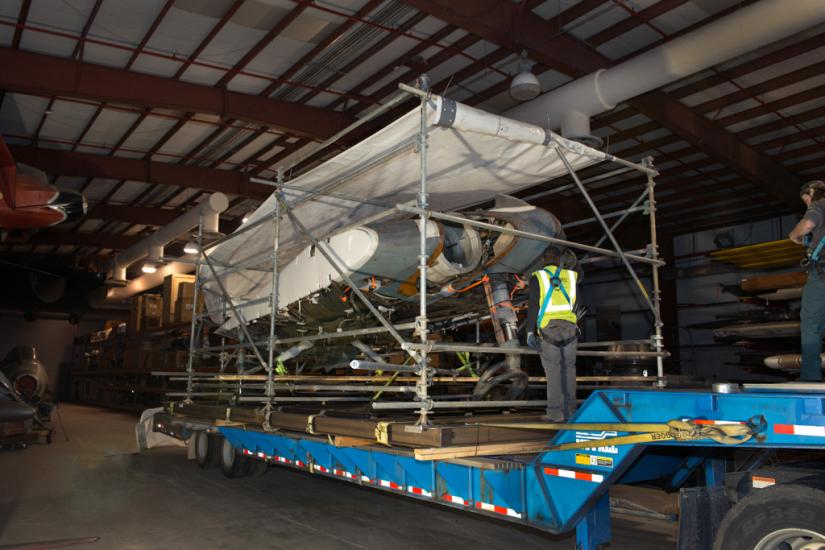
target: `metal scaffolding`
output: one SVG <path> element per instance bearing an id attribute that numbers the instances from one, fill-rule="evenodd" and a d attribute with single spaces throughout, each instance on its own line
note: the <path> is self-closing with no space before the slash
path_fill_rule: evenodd
<path id="1" fill-rule="evenodd" d="M 277 201 L 272 214 L 246 224 L 232 234 L 206 243 L 202 223 L 198 230 L 199 257 L 196 263 L 196 279 L 187 368 L 185 372 L 158 372 L 154 374 L 186 382 L 185 391 L 166 394 L 170 397 L 179 397 L 188 403 L 200 397 L 261 404 L 265 419 L 278 403 L 371 402 L 373 410 L 417 410 L 417 430 L 430 425 L 429 414 L 438 409 L 536 407 L 544 406 L 545 401 L 515 400 L 487 401 L 456 399 L 467 395 L 431 395 L 430 389 L 436 384 L 464 385 L 478 381 L 455 370 L 432 368 L 429 354 L 463 352 L 478 354 L 537 354 L 527 347 L 435 342 L 428 337 L 431 331 L 427 308 L 428 261 L 427 246 L 427 224 L 431 218 L 580 250 L 588 253 L 585 259 L 610 258 L 619 260 L 631 277 L 653 317 L 653 332 L 650 341 L 581 342 L 577 356 L 647 358 L 656 358 L 656 377 L 589 377 L 596 383 L 608 378 L 634 384 L 648 379 L 661 388 L 665 385 L 663 359 L 668 355 L 663 346 L 660 306 L 659 269 L 664 265 L 658 254 L 654 192 L 656 171 L 648 158 L 639 165 L 602 152 L 602 161 L 620 164 L 619 172 L 635 171 L 647 175 L 646 189 L 627 209 L 605 216 L 600 212 L 568 158 L 569 151 L 557 139 L 547 145 L 555 149 L 574 185 L 591 209 L 594 217 L 577 223 L 598 222 L 604 234 L 594 246 L 475 220 L 457 213 L 431 211 L 428 199 L 428 112 L 431 95 L 423 76 L 416 87 L 399 85 L 401 92 L 388 103 L 320 145 L 325 148 L 346 134 L 411 97 L 420 99 L 420 125 L 414 141 L 420 161 L 420 178 L 415 203 L 389 204 L 335 195 L 340 179 L 316 189 L 303 189 L 284 182 L 284 171 L 279 171 L 276 181 L 254 178 L 255 182 L 273 186 Z M 418 259 L 419 310 L 413 322 L 393 324 L 350 277 L 346 266 L 325 238 L 315 237 L 292 211 L 296 204 L 289 204 L 284 193 L 291 190 L 305 193 L 298 202 L 334 198 L 369 204 L 385 209 L 369 221 L 398 214 L 417 215 L 420 243 Z M 279 315 L 279 256 L 281 224 L 284 218 L 325 258 L 377 321 L 379 326 L 279 339 L 275 326 Z M 366 361 L 353 361 L 352 368 L 387 372 L 393 375 L 324 377 L 286 373 L 282 362 L 296 357 L 314 342 L 388 333 L 408 356 L 405 365 L 391 365 L 366 349 Z M 207 253 L 210 249 L 271 222 L 275 235 L 271 250 L 271 288 L 268 300 L 259 299 L 236 304 L 221 281 L 221 275 L 253 266 L 217 264 Z M 201 294 L 215 291 L 204 287 L 204 272 L 210 272 L 223 305 L 220 312 L 231 314 L 237 322 L 237 344 L 227 344 L 224 336 L 218 346 L 205 344 L 199 334 L 208 315 L 199 311 L 198 304 Z M 622 250 L 613 233 L 631 213 L 643 211 L 649 216 L 650 243 L 643 255 Z M 245 305 L 269 302 L 268 339 L 254 339 L 241 310 Z M 217 352 L 220 359 L 219 372 L 195 371 L 200 357 Z M 652 351 L 612 351 L 597 349 L 619 344 L 650 344 Z M 648 291 L 631 264 L 644 264 L 651 268 L 652 290 Z M 294 395 L 301 392 L 375 393 L 374 398 L 342 396 Z M 374 400 L 382 394 L 415 396 L 413 401 Z M 256 366 L 247 366 L 247 350 L 252 352 Z M 234 358 L 236 373 L 226 373 Z M 277 346 L 293 346 L 278 355 Z M 619 218 L 609 227 L 605 217 Z M 478 325 L 482 315 L 467 320 Z M 613 248 L 600 247 L 607 240 Z M 394 153 L 387 150 L 378 160 Z M 533 382 L 545 379 L 529 378 Z"/>

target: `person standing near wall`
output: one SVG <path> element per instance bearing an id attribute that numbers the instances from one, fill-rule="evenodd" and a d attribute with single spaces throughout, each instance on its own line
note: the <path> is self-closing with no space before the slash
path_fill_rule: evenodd
<path id="1" fill-rule="evenodd" d="M 805 244 L 808 248 L 808 277 L 803 292 L 800 315 L 801 323 L 801 357 L 800 381 L 811 382 L 822 382 L 821 358 L 823 334 L 825 330 L 825 181 L 815 180 L 803 185 L 800 191 L 801 198 L 807 206 L 805 214 L 789 235 L 790 239 L 799 244 Z"/>
<path id="2" fill-rule="evenodd" d="M 546 377 L 547 391 L 546 422 L 566 422 L 576 410 L 576 356 L 578 336 L 577 317 L 575 309 L 577 293 L 578 273 L 564 265 L 562 252 L 551 246 L 545 254 L 546 266 L 532 274 L 529 285 L 528 311 L 525 326 L 528 346 L 539 351 Z"/>

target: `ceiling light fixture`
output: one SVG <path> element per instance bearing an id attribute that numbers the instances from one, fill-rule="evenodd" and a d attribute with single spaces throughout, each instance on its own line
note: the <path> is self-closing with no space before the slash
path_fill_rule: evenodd
<path id="1" fill-rule="evenodd" d="M 510 95 L 515 99 L 519 101 L 526 101 L 531 100 L 537 97 L 541 91 L 540 83 L 536 75 L 532 73 L 532 65 L 527 56 L 527 50 L 521 52 L 521 57 L 519 62 L 520 72 L 512 79 L 510 87 Z"/>
<path id="2" fill-rule="evenodd" d="M 183 251 L 187 254 L 197 254 L 200 250 L 198 245 L 194 240 L 189 240 L 184 246 Z"/>

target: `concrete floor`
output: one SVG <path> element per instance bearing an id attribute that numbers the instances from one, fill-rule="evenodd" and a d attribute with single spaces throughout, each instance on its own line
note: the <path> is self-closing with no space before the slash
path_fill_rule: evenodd
<path id="1" fill-rule="evenodd" d="M 274 466 L 263 478 L 228 480 L 217 470 L 204 471 L 185 459 L 185 448 L 157 448 L 141 454 L 135 453 L 134 416 L 66 403 L 59 408 L 69 440 L 65 441 L 59 427 L 53 445 L 38 445 L 25 450 L 0 453 L 0 547 L 26 542 L 98 536 L 96 543 L 71 546 L 80 549 L 217 549 L 256 548 L 438 550 L 471 548 L 536 550 L 573 549 L 573 536 L 555 536 L 507 523 Z M 658 549 L 675 547 L 676 524 L 627 516 L 615 516 L 613 549 Z"/>

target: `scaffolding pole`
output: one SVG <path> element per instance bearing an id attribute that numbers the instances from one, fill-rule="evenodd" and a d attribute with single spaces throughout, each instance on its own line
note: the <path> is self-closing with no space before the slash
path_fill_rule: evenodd
<path id="1" fill-rule="evenodd" d="M 264 428 L 269 430 L 269 414 L 272 408 L 272 399 L 274 396 L 274 385 L 273 380 L 275 369 L 274 343 L 275 339 L 275 327 L 278 308 L 279 294 L 278 256 L 280 239 L 280 202 L 276 201 L 273 219 L 274 229 L 274 239 L 272 251 L 272 283 L 270 295 L 270 321 L 268 345 L 267 378 L 265 386 L 265 392 L 268 400 L 264 408 L 265 417 Z M 283 172 L 278 171 L 278 181 L 283 181 Z"/>
<path id="2" fill-rule="evenodd" d="M 628 257 L 621 248 L 619 244 L 606 222 L 602 217 L 598 208 L 592 199 L 565 155 L 562 147 L 557 145 L 556 150 L 559 157 L 563 162 L 569 174 L 574 181 L 602 227 L 615 250 L 636 284 L 649 308 L 653 312 L 656 322 L 659 322 L 659 317 L 658 310 L 652 301 L 646 289 L 631 265 Z M 653 258 L 653 262 L 646 262 L 652 265 L 656 265 L 659 261 Z M 652 171 L 647 171 L 649 178 L 652 178 Z"/>
<path id="3" fill-rule="evenodd" d="M 655 310 L 655 323 L 653 341 L 653 346 L 654 350 L 660 352 L 664 350 L 664 345 L 662 333 L 663 324 L 660 313 L 661 299 L 660 283 L 658 266 L 654 265 L 652 269 L 653 299 Z M 656 220 L 656 204 L 654 192 L 655 181 L 652 175 L 648 173 L 647 182 L 648 208 L 649 216 L 651 244 L 650 245 L 650 254 L 655 260 L 659 258 L 658 242 Z M 666 383 L 664 376 L 663 356 L 656 357 L 657 367 L 657 387 L 664 387 Z M 648 157 L 647 162 L 653 162 Z"/>
<path id="4" fill-rule="evenodd" d="M 186 387 L 186 393 L 185 402 L 190 404 L 192 400 L 193 382 L 192 378 L 194 371 L 194 362 L 196 341 L 199 324 L 199 318 L 197 304 L 198 304 L 200 280 L 200 264 L 195 264 L 195 282 L 193 290 L 193 306 L 190 330 L 189 355 L 187 363 L 187 373 L 188 377 Z M 203 216 L 201 215 L 199 219 L 197 236 L 196 240 L 199 254 L 202 254 L 203 248 Z"/>
<path id="5" fill-rule="evenodd" d="M 427 75 L 423 75 L 419 78 L 421 91 L 428 92 L 427 95 L 420 96 L 420 125 L 418 137 L 418 148 L 420 164 L 420 181 L 419 192 L 417 196 L 417 207 L 423 211 L 419 216 L 420 247 L 419 258 L 419 315 L 416 319 L 416 330 L 422 344 L 426 344 L 428 339 L 427 314 L 427 270 L 429 259 L 427 252 L 427 231 L 428 219 L 425 213 L 428 207 L 427 171 L 428 173 L 427 156 L 428 137 L 427 128 L 427 103 L 429 99 L 429 81 Z M 416 385 L 416 397 L 421 403 L 416 424 L 419 429 L 424 429 L 429 425 L 428 410 L 425 405 L 429 400 L 428 393 L 429 379 L 431 375 L 428 365 L 428 357 L 426 348 L 419 350 L 420 372 Z"/>

